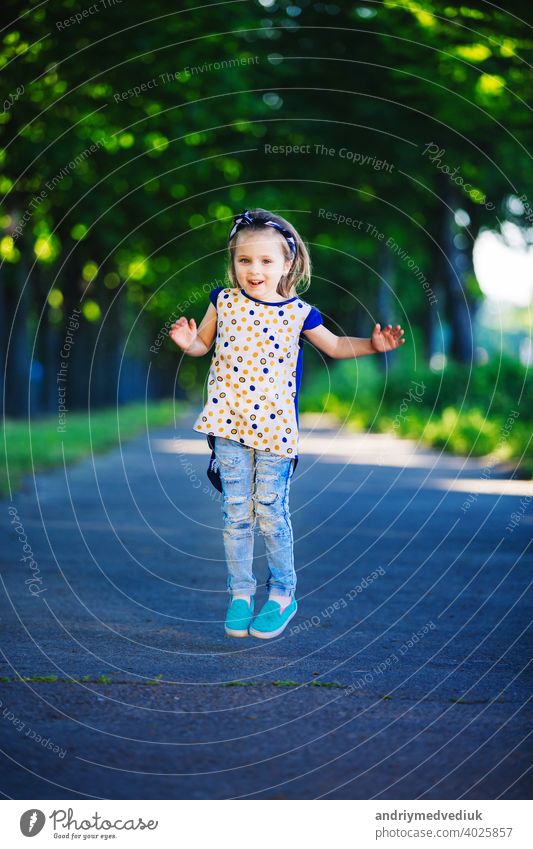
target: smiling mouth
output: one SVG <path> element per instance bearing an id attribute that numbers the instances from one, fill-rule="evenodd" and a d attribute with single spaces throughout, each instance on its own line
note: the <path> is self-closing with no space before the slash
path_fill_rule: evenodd
<path id="1" fill-rule="evenodd" d="M 249 285 L 253 287 L 256 286 L 260 285 L 265 281 L 259 281 L 255 282 L 250 282 L 250 284 Z"/>

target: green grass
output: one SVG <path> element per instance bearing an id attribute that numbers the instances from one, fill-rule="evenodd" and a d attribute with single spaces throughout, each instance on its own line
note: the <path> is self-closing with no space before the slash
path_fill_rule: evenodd
<path id="1" fill-rule="evenodd" d="M 114 681 L 106 674 L 101 674 L 97 677 L 86 675 L 79 677 L 60 678 L 54 675 L 48 675 L 44 676 L 40 675 L 22 676 L 11 677 L 7 676 L 0 676 L 0 683 L 16 683 L 20 682 L 37 683 L 86 683 L 103 684 L 140 683 L 144 685 L 153 685 L 161 683 L 162 674 L 157 675 L 152 679 L 145 681 L 138 682 L 126 681 Z"/>
<path id="2" fill-rule="evenodd" d="M 53 675 L 45 676 L 20 676 L 15 677 L 1 676 L 0 683 L 18 683 L 22 682 L 45 683 L 68 683 L 83 682 L 95 684 L 136 685 L 148 686 L 161 683 L 162 674 L 157 675 L 145 681 L 113 681 L 106 673 L 96 677 L 85 675 L 79 678 L 59 678 Z M 202 685 L 208 687 L 214 686 L 229 687 L 252 687 L 269 684 L 276 687 L 287 688 L 298 687 L 303 690 L 311 687 L 332 688 L 345 690 L 350 688 L 351 684 L 334 681 L 327 681 L 323 682 L 312 680 L 308 682 L 299 682 L 292 680 L 255 681 L 251 680 L 236 680 L 213 685 L 209 684 Z M 468 699 L 463 696 L 450 696 L 448 700 L 454 704 L 503 704 L 505 701 L 502 695 L 478 699 Z M 393 700 L 392 694 L 383 694 L 377 697 L 383 700 Z M 164 682 L 169 685 L 178 682 Z"/>
<path id="3" fill-rule="evenodd" d="M 533 396 L 533 381 L 531 371 L 508 358 L 471 368 L 452 363 L 442 372 L 434 372 L 424 363 L 415 371 L 398 362 L 387 374 L 381 373 L 371 358 L 362 358 L 359 362 L 344 360 L 334 364 L 329 371 L 317 369 L 300 395 L 300 412 L 324 412 L 333 414 L 348 429 L 378 433 L 389 433 L 418 440 L 422 443 L 452 453 L 489 458 L 491 465 L 500 462 L 512 463 L 517 469 L 516 477 L 533 478 L 533 415 L 527 400 Z M 416 397 L 415 381 L 419 388 Z"/>
<path id="4" fill-rule="evenodd" d="M 22 676 L 22 680 L 27 682 L 46 683 L 53 683 L 58 681 L 58 677 L 54 675 L 41 676 L 35 675 L 37 676 Z"/>
<path id="5" fill-rule="evenodd" d="M 309 360 L 308 378 L 300 394 L 300 412 L 332 412 L 349 429 L 379 433 L 390 433 L 419 440 L 424 444 L 453 453 L 490 457 L 491 464 L 505 460 L 517 466 L 517 477 L 533 478 L 533 421 L 525 399 L 533 396 L 533 382 L 530 372 L 509 358 L 470 368 L 451 363 L 443 372 L 433 372 L 423 363 L 415 371 L 399 360 L 387 375 L 381 372 L 371 357 L 337 361 L 328 369 Z M 189 409 L 191 405 L 167 399 L 159 402 L 127 404 L 118 408 L 96 410 L 89 415 L 83 412 L 66 414 L 66 433 L 57 433 L 58 419 L 56 415 L 36 419 L 31 422 L 7 419 L 4 426 L 8 465 L 2 450 L 3 461 L 0 467 L 0 497 L 9 495 L 8 471 L 12 491 L 20 488 L 24 475 L 63 464 L 63 450 L 66 462 L 71 463 L 95 453 L 102 453 L 149 428 L 170 425 L 176 416 Z M 397 415 L 415 380 L 425 386 L 419 401 L 409 400 L 404 416 Z M 502 430 L 512 410 L 520 412 L 502 441 Z M 199 402 L 192 409 L 199 409 Z"/>
<path id="6" fill-rule="evenodd" d="M 58 422 L 57 414 L 31 420 L 6 419 L 4 426 L 4 438 L 2 442 L 2 463 L 0 467 L 0 496 L 9 495 L 9 482 L 13 492 L 21 486 L 24 475 L 63 464 L 63 451 L 66 463 L 75 462 L 94 453 L 102 453 L 114 447 L 121 441 L 137 435 L 148 428 L 170 425 L 187 407 L 181 402 L 166 399 L 158 402 L 128 404 L 117 408 L 95 410 L 89 415 L 84 412 L 69 412 L 66 417 L 66 432 L 57 432 Z"/>
<path id="7" fill-rule="evenodd" d="M 148 685 L 157 685 L 161 683 L 161 678 L 162 680 L 163 674 L 161 673 L 157 675 L 152 679 L 149 680 L 145 683 Z"/>

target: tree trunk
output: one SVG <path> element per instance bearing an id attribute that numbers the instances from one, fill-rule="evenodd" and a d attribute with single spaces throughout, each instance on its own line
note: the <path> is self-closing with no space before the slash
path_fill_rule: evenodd
<path id="1" fill-rule="evenodd" d="M 6 404 L 5 412 L 7 416 L 22 418 L 28 415 L 29 407 L 28 402 L 30 383 L 30 363 L 28 337 L 29 300 L 29 283 L 27 279 L 27 265 L 24 259 L 23 247 L 21 250 L 21 258 L 20 262 L 6 270 L 6 275 L 10 278 L 6 287 L 7 306 L 6 315 Z"/>
<path id="2" fill-rule="evenodd" d="M 468 266 L 464 251 L 458 249 L 454 243 L 454 239 L 457 229 L 454 218 L 456 209 L 464 206 L 459 199 L 457 193 L 450 184 L 448 178 L 444 177 L 440 180 L 440 194 L 443 201 L 442 208 L 442 226 L 441 245 L 444 252 L 443 263 L 443 282 L 446 288 L 447 304 L 447 312 L 451 334 L 449 350 L 449 356 L 458 362 L 467 363 L 472 361 L 474 345 L 472 319 L 469 299 L 463 284 L 463 276 Z"/>

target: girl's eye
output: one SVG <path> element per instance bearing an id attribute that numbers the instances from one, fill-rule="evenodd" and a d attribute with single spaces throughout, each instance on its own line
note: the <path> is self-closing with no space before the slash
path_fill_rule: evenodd
<path id="1" fill-rule="evenodd" d="M 268 264 L 269 263 L 272 261 L 268 260 L 264 260 L 264 263 Z"/>
<path id="2" fill-rule="evenodd" d="M 240 261 L 241 263 L 249 261 L 247 259 L 243 258 L 241 258 Z"/>

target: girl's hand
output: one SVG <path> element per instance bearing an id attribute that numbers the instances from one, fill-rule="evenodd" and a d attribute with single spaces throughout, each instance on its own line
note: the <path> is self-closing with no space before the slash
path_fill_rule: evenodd
<path id="1" fill-rule="evenodd" d="M 374 327 L 371 338 L 371 343 L 375 350 L 381 353 L 393 350 L 407 341 L 403 338 L 404 330 L 398 325 L 393 329 L 391 325 L 387 325 L 382 331 L 379 322 Z"/>
<path id="2" fill-rule="evenodd" d="M 196 339 L 197 331 L 195 320 L 193 319 L 188 320 L 182 316 L 171 326 L 169 333 L 170 338 L 184 351 L 188 349 Z"/>

